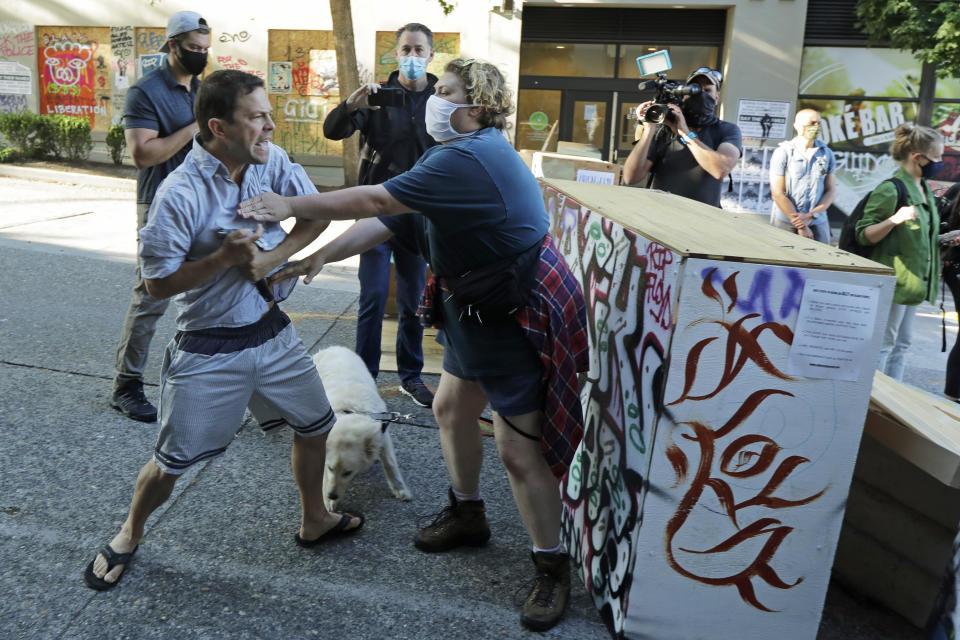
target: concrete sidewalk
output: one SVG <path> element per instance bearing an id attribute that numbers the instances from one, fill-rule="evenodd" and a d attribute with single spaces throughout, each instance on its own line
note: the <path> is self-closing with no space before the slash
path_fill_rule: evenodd
<path id="1" fill-rule="evenodd" d="M 582 582 L 574 578 L 574 597 L 564 622 L 544 635 L 523 631 L 513 599 L 530 578 L 529 545 L 492 439 L 486 438 L 483 490 L 494 535 L 488 548 L 435 555 L 419 554 L 410 544 L 418 516 L 434 512 L 443 504 L 447 481 L 432 415 L 398 396 L 396 374 L 383 372 L 378 383 L 390 409 L 413 414 L 420 426 L 391 426 L 398 459 L 415 499 L 407 504 L 392 498 L 379 464 L 355 481 L 342 507 L 364 512 L 368 523 L 359 535 L 306 551 L 292 542 L 299 520 L 298 496 L 289 466 L 290 433 L 266 435 L 246 424 L 225 455 L 199 465 L 177 484 L 174 497 L 149 520 L 145 539 L 120 587 L 102 594 L 83 586 L 82 570 L 122 523 L 138 469 L 151 455 L 158 427 L 129 421 L 108 406 L 114 353 L 134 274 L 133 193 L 123 183 L 77 183 L 76 174 L 0 177 L 0 267 L 5 275 L 0 292 L 0 487 L 0 618 L 3 638 L 425 638 L 608 638 Z M 332 345 L 354 345 L 357 292 L 355 261 L 326 269 L 311 286 L 299 285 L 285 307 L 310 352 Z M 830 586 L 819 639 L 919 639 L 923 635 L 901 619 Z M 939 354 L 939 318 L 930 307 L 918 320 L 918 343 L 911 355 L 909 376 L 934 393 L 942 382 L 944 354 Z M 161 349 L 174 333 L 172 309 L 160 322 L 147 375 L 147 395 L 156 401 Z M 339 231 L 335 226 L 319 240 L 325 243 Z"/>

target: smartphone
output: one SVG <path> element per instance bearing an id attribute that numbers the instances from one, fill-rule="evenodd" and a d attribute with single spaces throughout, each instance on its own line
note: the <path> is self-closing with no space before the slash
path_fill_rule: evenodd
<path id="1" fill-rule="evenodd" d="M 219 227 L 216 231 L 217 237 L 222 240 L 223 239 L 232 232 L 238 230 L 233 228 L 227 228 Z M 264 240 L 262 236 L 261 238 L 257 240 L 255 244 L 261 249 L 267 251 L 265 250 L 270 250 L 266 248 Z"/>
<path id="2" fill-rule="evenodd" d="M 401 106 L 405 103 L 405 93 L 402 89 L 398 88 L 381 87 L 378 92 L 368 96 L 368 103 L 372 106 L 394 106 L 392 107 Z"/>

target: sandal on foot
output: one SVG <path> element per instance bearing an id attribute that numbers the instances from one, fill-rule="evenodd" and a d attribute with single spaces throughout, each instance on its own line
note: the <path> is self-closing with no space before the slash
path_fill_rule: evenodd
<path id="1" fill-rule="evenodd" d="M 116 565 L 124 565 L 124 570 L 115 582 L 108 582 L 103 578 L 96 576 L 93 570 L 96 558 L 90 562 L 84 574 L 84 578 L 86 585 L 92 589 L 100 591 L 105 591 L 117 586 L 124 575 L 133 556 L 137 550 L 138 546 L 132 551 L 128 553 L 118 553 L 108 544 L 107 544 L 98 552 L 104 556 L 108 564 L 107 572 L 103 575 L 110 572 Z"/>
<path id="2" fill-rule="evenodd" d="M 353 534 L 361 529 L 364 523 L 364 516 L 361 514 L 355 514 L 344 511 L 341 515 L 340 520 L 330 529 L 316 538 L 311 540 L 306 540 L 300 537 L 299 533 L 295 534 L 295 540 L 298 545 L 305 548 L 313 547 L 321 543 L 337 538 Z M 353 518 L 360 518 L 360 524 L 355 527 L 347 529 L 347 527 Z"/>

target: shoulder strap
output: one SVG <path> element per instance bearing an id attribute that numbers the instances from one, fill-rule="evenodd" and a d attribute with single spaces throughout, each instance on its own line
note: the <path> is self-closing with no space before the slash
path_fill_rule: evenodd
<path id="1" fill-rule="evenodd" d="M 909 197 L 906 186 L 900 179 L 894 177 L 887 180 L 895 186 L 897 193 L 897 209 L 907 205 Z"/>

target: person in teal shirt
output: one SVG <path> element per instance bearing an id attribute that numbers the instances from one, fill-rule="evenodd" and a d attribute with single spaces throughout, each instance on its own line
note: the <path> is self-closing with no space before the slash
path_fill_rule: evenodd
<path id="1" fill-rule="evenodd" d="M 912 340 L 912 327 L 917 305 L 925 300 L 934 303 L 940 278 L 940 258 L 938 248 L 939 222 L 935 197 L 927 181 L 941 168 L 944 143 L 941 134 L 931 128 L 903 123 L 895 130 L 895 139 L 890 148 L 890 154 L 901 166 L 894 176 L 906 186 L 907 204 L 899 208 L 896 185 L 888 181 L 878 186 L 869 197 L 863 215 L 856 227 L 858 243 L 873 247 L 871 259 L 894 269 L 897 280 L 892 304 L 876 369 L 897 380 L 902 380 L 906 355 Z"/>

